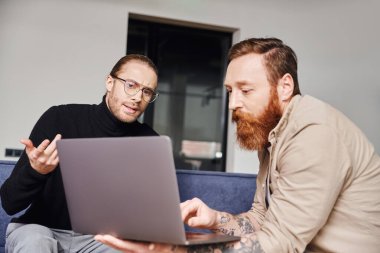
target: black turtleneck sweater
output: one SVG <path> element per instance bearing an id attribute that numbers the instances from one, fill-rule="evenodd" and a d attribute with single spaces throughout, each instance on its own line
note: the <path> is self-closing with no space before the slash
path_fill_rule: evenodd
<path id="1" fill-rule="evenodd" d="M 52 228 L 71 230 L 71 226 L 64 191 L 59 164 L 53 172 L 45 175 L 40 174 L 31 167 L 27 155 L 24 151 L 10 176 L 4 183 L 1 188 L 1 199 L 4 210 L 11 215 L 28 208 L 23 215 L 17 218 L 13 218 L 12 222 L 32 224 L 38 224 Z M 109 110 L 103 96 L 103 101 L 98 105 L 90 105 L 74 104 L 54 106 L 49 109 L 43 114 L 34 127 L 31 133 L 30 138 L 36 147 L 45 139 L 53 140 L 57 133 L 62 134 L 62 138 L 78 138 L 111 137 L 140 136 L 158 135 L 154 130 L 147 125 L 138 122 L 130 123 L 124 123 L 115 118 Z"/>

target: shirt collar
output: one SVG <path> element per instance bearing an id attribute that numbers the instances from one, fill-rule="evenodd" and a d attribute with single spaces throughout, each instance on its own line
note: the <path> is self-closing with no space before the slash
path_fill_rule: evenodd
<path id="1" fill-rule="evenodd" d="M 273 130 L 269 133 L 268 140 L 272 145 L 278 138 L 284 130 L 288 124 L 289 119 L 295 105 L 297 105 L 301 98 L 302 98 L 301 95 L 297 95 L 293 97 L 289 103 L 285 108 L 284 112 L 279 122 Z"/>

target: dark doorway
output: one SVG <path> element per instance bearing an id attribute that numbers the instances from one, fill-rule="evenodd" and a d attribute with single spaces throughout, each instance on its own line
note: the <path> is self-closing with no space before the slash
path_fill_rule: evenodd
<path id="1" fill-rule="evenodd" d="M 173 150 L 177 169 L 193 169 L 219 171 L 225 171 L 227 124 L 226 120 L 228 114 L 226 94 L 223 85 L 224 74 L 227 62 L 227 54 L 232 42 L 232 32 L 224 32 L 141 20 L 130 18 L 128 25 L 127 54 L 138 53 L 146 55 L 153 60 L 159 70 L 159 81 L 158 88 L 159 96 L 155 102 L 149 106 L 142 120 L 152 126 L 159 134 L 171 136 L 173 144 Z"/>

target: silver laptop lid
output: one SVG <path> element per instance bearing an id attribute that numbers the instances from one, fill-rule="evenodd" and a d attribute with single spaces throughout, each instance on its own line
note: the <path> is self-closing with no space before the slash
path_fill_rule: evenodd
<path id="1" fill-rule="evenodd" d="M 180 201 L 170 138 L 165 136 L 149 137 L 96 138 L 80 139 L 65 139 L 57 141 L 61 170 L 70 217 L 73 230 L 77 232 L 88 234 L 111 234 L 121 238 L 179 244 L 185 244 L 185 233 L 179 206 Z"/>

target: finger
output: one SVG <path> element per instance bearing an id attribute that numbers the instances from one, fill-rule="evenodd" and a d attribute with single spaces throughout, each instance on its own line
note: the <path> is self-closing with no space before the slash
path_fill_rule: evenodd
<path id="1" fill-rule="evenodd" d="M 50 142 L 48 139 L 45 139 L 35 150 L 36 153 L 39 154 L 43 153 L 48 146 Z"/>
<path id="2" fill-rule="evenodd" d="M 46 139 L 36 148 L 32 148 L 34 149 L 30 151 L 28 157 L 29 155 L 29 159 L 36 161 L 40 159 L 40 156 L 43 160 L 39 161 L 40 163 L 44 161 L 46 161 L 46 157 L 43 156 L 44 152 L 44 151 L 49 144 L 51 142 L 47 139 Z"/>
<path id="3" fill-rule="evenodd" d="M 59 163 L 59 157 L 58 156 L 53 160 L 52 164 L 55 166 Z"/>
<path id="4" fill-rule="evenodd" d="M 154 243 L 150 243 L 148 246 L 149 251 L 153 251 L 155 248 L 155 244 Z"/>
<path id="5" fill-rule="evenodd" d="M 186 209 L 193 204 L 194 200 L 194 198 L 190 200 L 186 200 L 185 202 L 180 203 L 180 208 L 182 209 Z"/>
<path id="6" fill-rule="evenodd" d="M 50 156 L 51 161 L 52 160 L 56 160 L 58 157 L 58 151 L 56 148 Z"/>
<path id="7" fill-rule="evenodd" d="M 181 203 L 180 204 L 180 208 L 182 208 L 186 206 L 190 201 L 191 200 L 187 200 Z"/>
<path id="8" fill-rule="evenodd" d="M 21 139 L 20 142 L 25 145 L 25 150 L 28 157 L 31 162 L 37 160 L 40 154 L 37 150 L 33 143 L 30 139 Z"/>
<path id="9" fill-rule="evenodd" d="M 152 253 L 155 252 L 174 252 L 174 250 L 178 247 L 175 245 L 166 244 L 160 243 L 151 243 L 147 245 L 146 246 L 150 252 L 151 251 Z"/>
<path id="10" fill-rule="evenodd" d="M 119 239 L 110 235 L 96 235 L 94 240 L 97 240 L 111 247 L 124 252 L 139 252 L 146 251 L 147 246 L 140 244 L 130 242 Z"/>
<path id="11" fill-rule="evenodd" d="M 182 220 L 185 221 L 192 215 L 197 212 L 197 211 L 199 207 L 199 202 L 193 199 L 194 200 L 189 201 L 184 205 L 182 206 L 181 210 Z"/>
<path id="12" fill-rule="evenodd" d="M 25 144 L 25 149 L 28 155 L 28 153 L 29 153 L 35 148 L 31 140 L 29 139 L 21 139 L 20 141 L 24 146 Z"/>
<path id="13" fill-rule="evenodd" d="M 47 163 L 51 165 L 55 166 L 57 165 L 59 161 L 58 156 L 58 151 L 56 150 L 55 149 L 53 153 L 52 153 L 48 159 Z"/>
<path id="14" fill-rule="evenodd" d="M 59 141 L 62 137 L 61 134 L 57 134 L 55 137 L 48 146 L 45 150 L 45 152 L 47 155 L 51 155 L 56 149 L 56 143 L 58 139 Z"/>
<path id="15" fill-rule="evenodd" d="M 187 222 L 187 224 L 191 227 L 195 227 L 200 228 L 205 227 L 207 223 L 208 223 L 206 219 L 202 217 L 195 216 L 190 218 L 189 218 Z"/>
<path id="16" fill-rule="evenodd" d="M 185 208 L 181 208 L 181 215 L 182 221 L 186 223 L 189 217 L 188 218 L 190 211 L 186 206 Z"/>
<path id="17" fill-rule="evenodd" d="M 107 235 L 97 235 L 93 238 L 96 240 L 100 242 L 118 250 L 126 250 L 127 248 L 124 241 L 121 241 L 115 238 L 111 237 Z"/>
<path id="18" fill-rule="evenodd" d="M 192 200 L 187 200 L 187 201 L 180 203 L 180 208 L 182 216 L 183 221 L 188 215 L 189 215 L 192 204 Z"/>

